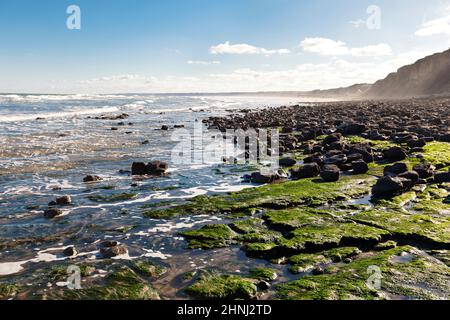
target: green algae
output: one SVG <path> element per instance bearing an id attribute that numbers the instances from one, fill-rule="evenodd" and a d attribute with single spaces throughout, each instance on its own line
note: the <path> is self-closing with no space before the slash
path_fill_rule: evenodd
<path id="1" fill-rule="evenodd" d="M 450 166 L 450 143 L 442 142 L 433 142 L 427 144 L 424 148 L 423 160 L 436 166 L 443 167 L 441 168 Z"/>
<path id="2" fill-rule="evenodd" d="M 305 254 L 305 253 L 292 256 L 288 259 L 288 262 L 293 265 L 289 269 L 291 273 L 295 274 L 307 272 L 311 270 L 315 267 L 322 264 L 327 264 L 340 262 L 357 255 L 361 252 L 357 247 L 342 247 L 320 252 L 315 254 Z"/>
<path id="3" fill-rule="evenodd" d="M 273 230 L 269 230 L 262 219 L 258 218 L 249 218 L 251 219 L 237 221 L 230 225 L 232 229 L 240 234 L 236 240 L 247 243 L 249 242 L 258 243 L 265 243 L 272 242 L 281 237 L 282 235 L 281 233 Z"/>
<path id="4" fill-rule="evenodd" d="M 389 235 L 388 231 L 360 224 L 346 222 L 328 221 L 323 221 L 323 222 L 311 224 L 295 230 L 291 232 L 284 238 L 279 239 L 277 243 L 281 248 L 296 251 L 300 251 L 308 248 L 323 247 L 336 247 L 346 243 L 359 244 L 376 243 L 382 240 L 383 236 Z"/>
<path id="5" fill-rule="evenodd" d="M 136 261 L 132 263 L 132 265 L 133 269 L 137 271 L 138 273 L 151 278 L 157 278 L 167 272 L 167 268 L 164 267 L 159 265 L 155 265 L 153 262 L 149 261 Z"/>
<path id="6" fill-rule="evenodd" d="M 256 298 L 257 293 L 257 289 L 252 280 L 243 278 L 235 275 L 222 275 L 215 273 L 210 273 L 204 272 L 194 283 L 194 284 L 185 289 L 187 293 L 197 299 L 218 300 L 233 300 L 238 299 L 251 300 Z"/>
<path id="7" fill-rule="evenodd" d="M 204 225 L 201 229 L 182 232 L 179 234 L 184 237 L 188 240 L 189 244 L 189 248 L 194 249 L 211 249 L 225 247 L 234 242 L 237 235 L 231 228 L 225 225 L 218 224 L 216 225 Z"/>
<path id="8" fill-rule="evenodd" d="M 276 271 L 270 268 L 254 268 L 249 271 L 250 275 L 251 278 L 270 282 L 275 280 L 279 277 L 278 276 Z"/>
<path id="9" fill-rule="evenodd" d="M 450 204 L 445 201 L 449 194 L 447 190 L 440 188 L 436 186 L 428 186 L 424 191 L 419 197 L 417 202 L 412 207 L 413 210 L 428 214 L 435 215 L 439 215 L 446 216 L 450 215 Z"/>
<path id="10" fill-rule="evenodd" d="M 276 286 L 277 298 L 292 300 L 331 300 L 360 299 L 369 300 L 401 297 L 419 299 L 443 299 L 448 298 L 448 290 L 450 269 L 443 264 L 435 261 L 411 247 L 399 247 L 394 249 L 366 255 L 356 259 L 350 263 L 327 271 L 323 275 L 306 276 L 297 280 Z M 374 286 L 373 279 L 373 271 L 378 269 L 381 273 L 379 290 Z M 403 258 L 405 251 L 409 257 Z"/>
<path id="11" fill-rule="evenodd" d="M 125 266 L 105 277 L 105 284 L 101 285 L 95 285 L 89 288 L 76 290 L 63 289 L 50 291 L 42 296 L 43 299 L 55 299 L 78 300 L 159 300 L 159 295 L 145 280 L 140 277 L 131 269 Z"/>
<path id="12" fill-rule="evenodd" d="M 206 196 L 199 196 L 190 200 L 186 203 L 178 206 L 156 210 L 145 211 L 144 216 L 151 218 L 156 218 L 163 219 L 172 218 L 177 216 L 222 213 L 241 212 L 244 210 L 254 208 L 264 208 L 281 209 L 314 202 L 318 205 L 327 203 L 331 201 L 341 200 L 355 198 L 368 194 L 375 179 L 375 178 L 369 175 L 355 175 L 353 176 L 344 176 L 340 181 L 332 183 L 322 183 L 317 179 L 306 179 L 262 186 L 257 188 L 246 189 L 242 191 L 226 195 Z"/>
<path id="13" fill-rule="evenodd" d="M 292 230 L 309 224 L 318 222 L 324 219 L 330 219 L 331 217 L 326 210 L 319 210 L 308 208 L 297 208 L 293 209 L 283 210 L 274 211 L 266 213 L 263 217 L 272 228 L 279 230 Z"/>
<path id="14" fill-rule="evenodd" d="M 19 287 L 17 285 L 5 283 L 0 283 L 0 300 L 5 300 L 9 299 L 14 298 L 19 291 Z"/>
<path id="15" fill-rule="evenodd" d="M 377 244 L 374 248 L 374 250 L 378 250 L 380 251 L 392 249 L 397 247 L 397 242 L 393 241 L 394 240 L 390 240 L 385 242 Z"/>
<path id="16" fill-rule="evenodd" d="M 390 232 L 397 237 L 418 241 L 424 241 L 439 246 L 450 246 L 450 217 L 434 217 L 424 214 L 409 214 L 402 211 L 373 209 L 359 213 L 349 218 L 355 221 L 377 227 Z"/>

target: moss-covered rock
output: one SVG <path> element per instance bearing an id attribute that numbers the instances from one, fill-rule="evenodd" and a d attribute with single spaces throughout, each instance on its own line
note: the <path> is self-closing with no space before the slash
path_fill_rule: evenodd
<path id="1" fill-rule="evenodd" d="M 43 299 L 54 299 L 77 300 L 159 300 L 159 296 L 155 289 L 153 289 L 149 283 L 137 275 L 134 271 L 127 267 L 123 267 L 118 270 L 108 275 L 105 279 L 105 283 L 94 285 L 89 288 L 85 288 L 78 290 L 61 289 L 53 290 L 48 293 L 44 294 Z"/>
<path id="2" fill-rule="evenodd" d="M 204 225 L 201 229 L 182 232 L 179 234 L 184 237 L 188 240 L 189 244 L 189 248 L 194 249 L 211 249 L 225 247 L 233 243 L 237 235 L 231 228 L 226 225 L 219 224 L 215 225 Z"/>
<path id="3" fill-rule="evenodd" d="M 258 218 L 249 218 L 251 219 L 237 221 L 230 225 L 231 228 L 240 234 L 237 240 L 241 242 L 248 243 L 264 243 L 273 242 L 280 238 L 282 235 L 281 233 L 273 230 L 269 230 L 262 219 Z"/>
<path id="4" fill-rule="evenodd" d="M 159 265 L 155 265 L 153 262 L 149 261 L 136 261 L 132 263 L 132 265 L 133 269 L 137 272 L 145 276 L 153 278 L 157 278 L 167 272 L 167 268 L 163 266 Z"/>
<path id="5" fill-rule="evenodd" d="M 266 281 L 270 282 L 276 280 L 278 276 L 276 271 L 270 268 L 254 268 L 250 270 L 250 277 L 254 279 Z"/>
<path id="6" fill-rule="evenodd" d="M 366 300 L 404 297 L 410 299 L 449 299 L 449 282 L 450 268 L 411 247 L 399 247 L 391 250 L 366 255 L 338 268 L 333 268 L 331 272 L 315 276 L 306 276 L 298 280 L 276 286 L 278 298 L 284 299 L 315 300 L 366 299 Z M 375 287 L 374 276 L 380 280 L 380 288 Z M 375 269 L 381 272 L 380 276 L 373 274 Z"/>
<path id="7" fill-rule="evenodd" d="M 193 285 L 189 286 L 186 290 L 187 293 L 197 299 L 220 300 L 229 300 L 240 299 L 251 300 L 256 298 L 257 292 L 257 288 L 253 281 L 234 275 L 220 275 L 220 274 L 204 272 L 195 282 Z"/>
<path id="8" fill-rule="evenodd" d="M 0 283 L 0 300 L 5 300 L 13 298 L 18 293 L 19 289 L 19 288 L 17 285 L 5 283 Z"/>
<path id="9" fill-rule="evenodd" d="M 332 221 L 324 221 L 317 223 L 311 224 L 295 230 L 291 232 L 284 238 L 279 239 L 277 243 L 281 248 L 293 251 L 299 251 L 307 249 L 334 247 L 349 245 L 370 244 L 375 244 L 383 239 L 383 236 L 387 236 L 391 233 L 385 230 L 355 223 L 351 223 Z"/>
<path id="10" fill-rule="evenodd" d="M 279 230 L 287 231 L 296 229 L 306 225 L 318 222 L 322 220 L 326 219 L 330 220 L 331 217 L 326 210 L 319 210 L 303 207 L 305 208 L 299 208 L 283 210 L 274 211 L 266 213 L 263 217 L 272 228 Z"/>

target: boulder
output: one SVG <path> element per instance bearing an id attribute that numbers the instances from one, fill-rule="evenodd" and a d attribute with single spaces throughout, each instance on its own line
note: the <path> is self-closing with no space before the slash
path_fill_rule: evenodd
<path id="1" fill-rule="evenodd" d="M 394 165 L 386 166 L 384 169 L 384 175 L 398 175 L 404 173 L 408 171 L 408 167 L 407 166 L 405 163 L 395 163 Z"/>
<path id="2" fill-rule="evenodd" d="M 101 254 L 103 258 L 107 259 L 122 255 L 126 254 L 128 252 L 125 246 L 121 245 L 115 245 L 117 246 L 108 247 L 104 247 L 100 249 L 100 254 Z"/>
<path id="3" fill-rule="evenodd" d="M 386 176 L 378 180 L 376 184 L 373 186 L 372 191 L 373 196 L 378 198 L 387 197 L 391 197 L 399 195 L 404 191 L 404 183 L 406 179 L 395 177 Z"/>
<path id="4" fill-rule="evenodd" d="M 64 256 L 68 257 L 72 257 L 77 255 L 78 253 L 75 247 L 73 246 L 69 246 L 71 247 L 67 247 L 63 252 Z"/>
<path id="5" fill-rule="evenodd" d="M 400 161 L 406 159 L 407 155 L 404 149 L 400 148 L 402 147 L 395 146 L 383 151 L 384 158 L 389 161 Z"/>
<path id="6" fill-rule="evenodd" d="M 407 141 L 407 143 L 408 147 L 413 148 L 422 148 L 426 145 L 426 141 L 423 139 L 411 139 Z"/>
<path id="7" fill-rule="evenodd" d="M 414 171 L 418 173 L 420 178 L 423 179 L 425 179 L 433 177 L 435 168 L 434 166 L 428 163 L 422 163 L 415 165 L 413 168 Z"/>
<path id="8" fill-rule="evenodd" d="M 450 171 L 448 172 L 440 172 L 435 174 L 434 177 L 434 182 L 437 183 L 449 183 L 450 181 Z"/>
<path id="9" fill-rule="evenodd" d="M 292 169 L 291 171 L 291 175 L 293 179 L 299 179 L 310 178 L 318 176 L 320 173 L 320 168 L 318 164 L 316 163 L 309 163 L 311 164 L 306 164 L 298 168 Z"/>
<path id="10" fill-rule="evenodd" d="M 283 178 L 282 176 L 276 173 L 272 173 L 264 174 L 260 172 L 256 172 L 251 174 L 250 180 L 252 183 L 259 184 L 263 184 L 274 183 L 282 180 Z"/>
<path id="11" fill-rule="evenodd" d="M 279 160 L 279 165 L 283 167 L 289 167 L 293 166 L 298 162 L 295 159 L 291 158 L 283 158 Z"/>
<path id="12" fill-rule="evenodd" d="M 145 175 L 151 175 L 160 176 L 165 174 L 168 169 L 168 164 L 164 162 L 158 161 L 154 161 L 147 164 L 146 164 L 142 162 L 134 162 L 132 165 L 132 169 L 131 171 L 132 175 L 140 176 Z"/>
<path id="13" fill-rule="evenodd" d="M 102 181 L 102 178 L 98 176 L 90 175 L 86 176 L 83 180 L 83 182 L 87 183 L 92 182 L 97 182 Z"/>
<path id="14" fill-rule="evenodd" d="M 347 158 L 345 154 L 338 154 L 333 156 L 327 157 L 324 161 L 324 163 L 327 165 L 336 165 L 338 166 L 343 164 L 347 162 Z"/>
<path id="15" fill-rule="evenodd" d="M 335 165 L 327 165 L 321 170 L 320 174 L 321 178 L 326 182 L 335 182 L 339 180 L 340 176 L 340 172 L 339 168 Z"/>
<path id="16" fill-rule="evenodd" d="M 404 178 L 409 180 L 412 181 L 415 186 L 419 180 L 419 174 L 417 172 L 413 171 L 409 171 L 398 175 L 399 178 Z"/>
<path id="17" fill-rule="evenodd" d="M 44 213 L 44 217 L 50 219 L 52 219 L 63 214 L 63 211 L 59 209 L 55 208 L 50 208 L 52 209 L 45 210 Z"/>
<path id="18" fill-rule="evenodd" d="M 333 143 L 334 142 L 340 141 L 342 138 L 342 134 L 338 133 L 334 133 L 330 135 L 329 135 L 323 140 L 323 144 L 325 145 L 329 145 Z"/>
<path id="19" fill-rule="evenodd" d="M 362 160 L 360 160 L 352 162 L 353 173 L 358 174 L 364 174 L 368 172 L 369 168 L 368 164 L 366 163 Z"/>
<path id="20" fill-rule="evenodd" d="M 67 196 L 63 196 L 56 199 L 56 204 L 58 205 L 65 206 L 70 205 L 72 204 L 72 200 L 70 196 L 66 195 Z"/>

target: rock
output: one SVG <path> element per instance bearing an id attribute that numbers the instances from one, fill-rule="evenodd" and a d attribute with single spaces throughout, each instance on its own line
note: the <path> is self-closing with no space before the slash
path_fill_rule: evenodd
<path id="1" fill-rule="evenodd" d="M 168 164 L 164 162 L 158 161 L 154 161 L 147 164 L 146 164 L 142 162 L 133 162 L 132 167 L 131 174 L 137 176 L 149 175 L 153 175 L 160 176 L 165 174 L 168 169 Z"/>
<path id="2" fill-rule="evenodd" d="M 340 176 L 340 172 L 339 168 L 335 165 L 326 165 L 322 170 L 320 173 L 321 178 L 326 182 L 335 182 L 339 180 Z"/>
<path id="3" fill-rule="evenodd" d="M 347 158 L 346 155 L 342 154 L 339 154 L 335 155 L 325 158 L 324 163 L 327 165 L 336 165 L 338 166 L 343 164 L 347 162 Z"/>
<path id="4" fill-rule="evenodd" d="M 170 128 L 166 125 L 163 125 L 161 128 L 162 131 L 168 131 L 169 129 Z"/>
<path id="5" fill-rule="evenodd" d="M 65 206 L 70 205 L 72 204 L 72 200 L 70 196 L 66 195 L 67 196 L 63 196 L 56 199 L 56 204 L 58 205 Z"/>
<path id="6" fill-rule="evenodd" d="M 264 174 L 260 172 L 256 172 L 251 174 L 250 180 L 252 183 L 259 184 L 263 184 L 274 183 L 279 181 L 283 179 L 283 177 L 278 174 Z"/>
<path id="7" fill-rule="evenodd" d="M 122 255 L 126 254 L 128 252 L 126 248 L 122 245 L 116 245 L 118 246 L 108 247 L 104 247 L 100 249 L 100 253 L 103 257 L 103 258 L 107 259 Z"/>
<path id="8" fill-rule="evenodd" d="M 44 217 L 49 218 L 47 219 L 52 219 L 63 214 L 63 211 L 59 209 L 51 208 L 53 209 L 49 209 L 45 211 L 44 212 Z"/>
<path id="9" fill-rule="evenodd" d="M 325 273 L 323 272 L 325 272 L 323 268 L 319 266 L 316 267 L 312 270 L 312 274 L 315 275 L 321 275 Z"/>
<path id="10" fill-rule="evenodd" d="M 71 247 L 67 247 L 63 252 L 64 256 L 68 257 L 72 257 L 77 255 L 78 253 L 75 247 L 73 246 L 69 246 Z"/>
<path id="11" fill-rule="evenodd" d="M 450 172 L 438 172 L 440 173 L 436 173 L 434 177 L 434 182 L 437 183 L 449 183 L 450 181 Z"/>
<path id="12" fill-rule="evenodd" d="M 434 166 L 428 163 L 422 163 L 415 165 L 413 168 L 414 171 L 418 173 L 420 178 L 423 179 L 425 179 L 433 177 L 435 168 Z"/>
<path id="13" fill-rule="evenodd" d="M 404 163 L 395 163 L 394 165 L 386 166 L 384 169 L 384 175 L 396 175 L 407 172 L 408 170 L 408 168 L 406 164 Z"/>
<path id="14" fill-rule="evenodd" d="M 359 135 L 363 133 L 368 130 L 368 128 L 365 124 L 355 123 L 351 123 L 349 124 L 344 124 L 340 126 L 339 126 L 338 130 L 344 134 L 345 135 Z"/>
<path id="15" fill-rule="evenodd" d="M 295 159 L 291 158 L 283 158 L 279 160 L 279 165 L 283 167 L 289 167 L 293 166 L 298 162 Z"/>
<path id="16" fill-rule="evenodd" d="M 406 179 L 395 177 L 386 176 L 378 180 L 374 187 L 372 188 L 372 192 L 373 196 L 378 198 L 387 197 L 392 197 L 401 194 L 404 190 L 404 183 Z"/>
<path id="17" fill-rule="evenodd" d="M 323 140 L 323 144 L 325 145 L 329 145 L 334 142 L 340 141 L 342 138 L 342 134 L 338 133 L 334 133 L 328 136 Z"/>
<path id="18" fill-rule="evenodd" d="M 320 168 L 318 164 L 316 163 L 309 163 L 311 164 L 306 164 L 298 168 L 294 169 L 291 170 L 291 175 L 293 179 L 299 179 L 310 178 L 318 176 L 320 173 Z"/>
<path id="19" fill-rule="evenodd" d="M 96 182 L 104 180 L 102 178 L 98 176 L 89 175 L 87 176 L 82 180 L 87 183 L 92 182 Z"/>
<path id="20" fill-rule="evenodd" d="M 367 163 L 371 163 L 374 162 L 374 158 L 371 147 L 367 145 L 361 144 L 357 145 L 355 145 L 351 147 L 347 155 L 349 157 L 354 154 L 359 154 L 361 155 L 363 160 Z"/>
<path id="21" fill-rule="evenodd" d="M 410 171 L 403 173 L 397 176 L 400 178 L 404 178 L 409 180 L 413 182 L 413 184 L 416 184 L 419 180 L 419 176 L 417 172 L 413 171 Z"/>
<path id="22" fill-rule="evenodd" d="M 107 240 L 100 243 L 101 248 L 102 247 L 113 247 L 118 245 L 118 242 L 113 240 Z"/>
<path id="23" fill-rule="evenodd" d="M 352 162 L 353 173 L 358 174 L 364 174 L 368 172 L 369 168 L 368 164 L 363 161 L 364 160 L 358 160 L 360 161 L 356 161 Z"/>
<path id="24" fill-rule="evenodd" d="M 271 288 L 270 282 L 269 284 L 267 281 L 260 281 L 257 283 L 257 287 L 261 290 L 265 291 Z"/>
<path id="25" fill-rule="evenodd" d="M 423 139 L 410 139 L 412 140 L 408 140 L 407 143 L 408 147 L 413 148 L 422 148 L 426 145 L 426 141 Z"/>
<path id="26" fill-rule="evenodd" d="M 150 141 L 148 140 L 146 140 L 141 143 L 142 145 L 146 145 L 150 143 Z"/>
<path id="27" fill-rule="evenodd" d="M 386 159 L 390 161 L 400 161 L 406 159 L 407 155 L 405 151 L 400 147 L 395 146 L 397 147 L 392 147 L 388 149 L 383 151 L 384 157 Z"/>

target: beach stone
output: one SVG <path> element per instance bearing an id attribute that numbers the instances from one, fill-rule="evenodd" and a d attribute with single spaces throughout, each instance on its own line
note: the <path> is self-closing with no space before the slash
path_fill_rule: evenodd
<path id="1" fill-rule="evenodd" d="M 83 182 L 87 182 L 85 183 L 92 182 L 96 182 L 104 180 L 101 177 L 92 175 L 90 175 L 86 176 L 83 180 Z"/>
<path id="2" fill-rule="evenodd" d="M 409 172 L 405 172 L 397 176 L 400 178 L 404 178 L 409 180 L 413 182 L 413 184 L 416 184 L 419 180 L 419 174 L 417 172 L 413 171 L 407 171 Z"/>
<path id="3" fill-rule="evenodd" d="M 162 131 L 168 131 L 169 129 L 170 128 L 166 125 L 163 125 L 161 128 Z"/>
<path id="4" fill-rule="evenodd" d="M 400 161 L 406 159 L 407 155 L 405 151 L 400 147 L 398 147 L 396 146 L 383 151 L 384 157 L 386 159 L 390 161 Z"/>
<path id="5" fill-rule="evenodd" d="M 413 148 L 424 148 L 422 147 L 426 146 L 426 141 L 423 139 L 411 139 L 407 141 L 407 143 L 408 147 Z"/>
<path id="6" fill-rule="evenodd" d="M 147 167 L 145 163 L 141 162 L 134 162 L 132 165 L 132 169 L 131 171 L 132 175 L 146 175 L 147 173 Z"/>
<path id="7" fill-rule="evenodd" d="M 70 196 L 68 195 L 64 196 L 63 196 L 56 199 L 56 204 L 58 205 L 65 206 L 70 205 L 72 204 L 72 200 Z"/>
<path id="8" fill-rule="evenodd" d="M 323 144 L 325 145 L 329 145 L 334 142 L 340 141 L 342 138 L 342 134 L 340 133 L 334 133 L 330 135 L 329 135 L 323 140 Z"/>
<path id="9" fill-rule="evenodd" d="M 113 240 L 107 240 L 100 243 L 101 248 L 102 247 L 113 247 L 118 245 L 118 242 Z"/>
<path id="10" fill-rule="evenodd" d="M 128 252 L 126 247 L 122 245 L 116 245 L 118 246 L 108 247 L 104 247 L 100 249 L 100 254 L 101 254 L 103 258 L 107 259 L 122 255 L 126 254 Z"/>
<path id="11" fill-rule="evenodd" d="M 353 173 L 358 174 L 364 174 L 368 172 L 369 168 L 368 164 L 366 163 L 362 160 L 360 160 L 352 162 Z"/>
<path id="12" fill-rule="evenodd" d="M 421 163 L 414 166 L 413 165 L 413 170 L 419 174 L 419 176 L 421 179 L 425 179 L 433 177 L 435 168 L 434 166 L 428 163 Z"/>
<path id="13" fill-rule="evenodd" d="M 392 197 L 398 195 L 402 193 L 404 189 L 404 183 L 406 179 L 395 177 L 387 176 L 378 180 L 376 184 L 373 186 L 372 191 L 373 196 L 381 198 L 382 197 Z"/>
<path id="14" fill-rule="evenodd" d="M 279 160 L 279 165 L 283 167 L 289 167 L 293 166 L 298 162 L 295 159 L 291 158 L 283 158 Z"/>
<path id="15" fill-rule="evenodd" d="M 256 173 L 252 173 L 250 179 L 252 183 L 259 184 L 264 184 L 273 183 L 281 180 L 282 178 L 280 175 L 276 174 L 264 174 L 260 172 L 254 172 Z"/>
<path id="16" fill-rule="evenodd" d="M 347 162 L 347 158 L 345 154 L 338 154 L 325 158 L 324 163 L 327 165 L 341 165 Z"/>
<path id="17" fill-rule="evenodd" d="M 265 291 L 270 289 L 271 287 L 270 283 L 266 281 L 261 281 L 257 283 L 257 287 L 261 290 Z"/>
<path id="18" fill-rule="evenodd" d="M 434 175 L 434 182 L 437 183 L 449 183 L 450 181 L 450 172 L 439 172 Z"/>
<path id="19" fill-rule="evenodd" d="M 318 176 L 320 173 L 320 168 L 318 164 L 316 163 L 309 163 L 311 164 L 306 164 L 298 168 L 294 169 L 291 170 L 291 175 L 293 179 L 299 179 L 310 178 Z"/>
<path id="20" fill-rule="evenodd" d="M 339 168 L 335 165 L 326 165 L 322 170 L 320 173 L 321 178 L 326 182 L 335 182 L 339 180 L 340 176 L 340 172 Z"/>
<path id="21" fill-rule="evenodd" d="M 67 247 L 63 252 L 64 256 L 68 257 L 72 257 L 78 254 L 78 253 L 75 247 L 73 246 L 69 246 L 71 247 Z"/>
<path id="22" fill-rule="evenodd" d="M 59 209 L 53 208 L 44 211 L 44 217 L 49 218 L 47 219 L 52 219 L 63 214 L 63 211 Z"/>
<path id="23" fill-rule="evenodd" d="M 384 169 L 384 175 L 396 175 L 404 173 L 408 171 L 408 168 L 406 164 L 404 163 L 395 163 L 394 165 L 386 166 Z"/>

